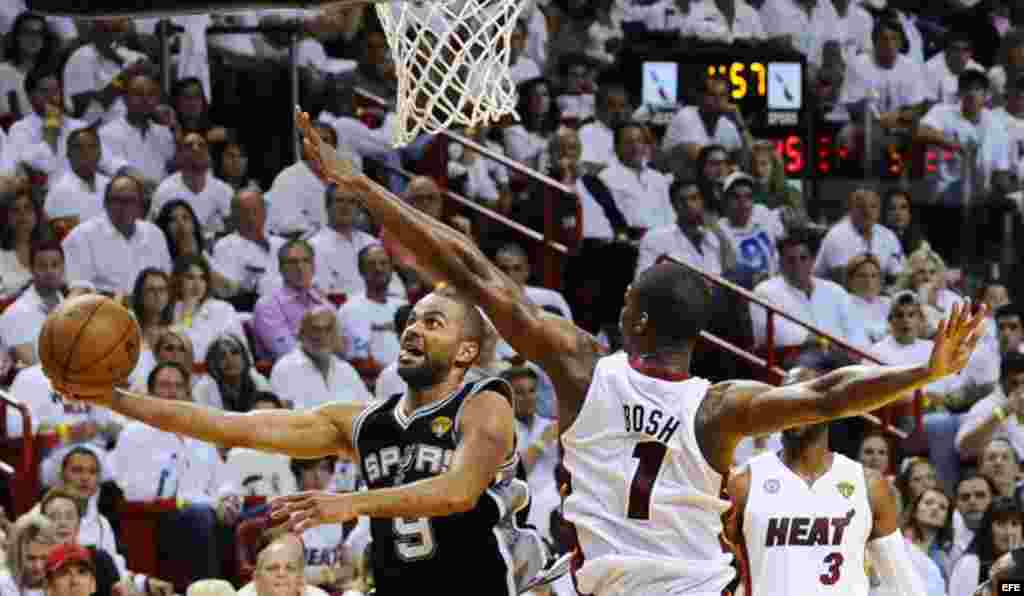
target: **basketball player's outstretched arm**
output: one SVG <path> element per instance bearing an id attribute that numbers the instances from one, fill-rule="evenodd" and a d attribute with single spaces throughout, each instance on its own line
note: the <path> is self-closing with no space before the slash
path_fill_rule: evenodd
<path id="1" fill-rule="evenodd" d="M 934 340 L 934 346 L 928 363 L 917 366 L 855 366 L 845 367 L 806 382 L 777 387 L 757 382 L 737 381 L 725 382 L 712 387 L 698 412 L 697 427 L 698 440 L 709 463 L 724 476 L 729 472 L 735 447 L 744 437 L 766 435 L 792 427 L 829 421 L 872 411 L 901 399 L 907 394 L 963 369 L 969 359 L 980 336 L 987 310 L 983 304 L 972 316 L 971 306 L 955 305 L 950 317 L 941 323 Z"/>
<path id="2" fill-rule="evenodd" d="M 494 391 L 484 391 L 465 403 L 458 421 L 461 438 L 449 468 L 440 475 L 390 488 L 383 488 L 354 493 L 335 494 L 323 491 L 302 493 L 274 499 L 271 505 L 272 517 L 299 532 L 321 524 L 342 523 L 363 515 L 373 518 L 414 518 L 446 516 L 471 510 L 486 491 L 500 468 L 514 452 L 514 415 L 508 399 Z"/>
<path id="3" fill-rule="evenodd" d="M 502 337 L 524 357 L 539 364 L 552 379 L 559 399 L 560 429 L 567 428 L 578 414 L 601 349 L 597 340 L 564 318 L 546 312 L 527 299 L 516 283 L 495 266 L 469 239 L 442 223 L 414 208 L 365 176 L 352 174 L 349 165 L 341 160 L 333 148 L 323 143 L 306 114 L 299 111 L 296 122 L 304 134 L 304 149 L 314 170 L 326 181 L 357 191 L 364 206 L 376 222 L 394 234 L 402 245 L 417 248 L 418 261 L 435 277 L 446 281 L 478 303 L 492 321 Z"/>
<path id="4" fill-rule="evenodd" d="M 352 439 L 353 422 L 366 406 L 347 403 L 329 403 L 312 410 L 264 410 L 245 413 L 235 413 L 188 402 L 163 399 L 116 389 L 109 397 L 89 398 L 90 402 L 106 407 L 125 416 L 162 430 L 188 436 L 226 448 L 243 447 L 279 453 L 298 458 L 317 458 L 343 453 L 351 458 L 355 457 Z"/>

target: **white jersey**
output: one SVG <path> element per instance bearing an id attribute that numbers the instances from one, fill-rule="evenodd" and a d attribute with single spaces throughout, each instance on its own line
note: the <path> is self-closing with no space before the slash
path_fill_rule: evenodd
<path id="1" fill-rule="evenodd" d="M 633 369 L 623 352 L 599 360 L 584 404 L 574 424 L 563 435 L 565 469 L 571 474 L 571 493 L 564 503 L 564 517 L 576 527 L 582 559 L 575 573 L 579 593 L 597 596 L 647 596 L 671 594 L 719 596 L 735 576 L 731 554 L 724 552 L 719 539 L 723 526 L 721 517 L 731 504 L 721 498 L 723 477 L 703 458 L 695 434 L 695 417 L 711 383 L 697 377 L 675 383 L 647 376 Z"/>
<path id="2" fill-rule="evenodd" d="M 868 596 L 869 583 L 865 569 L 865 550 L 874 523 L 862 464 L 835 453 L 832 468 L 811 486 L 787 467 L 775 453 L 765 453 L 749 461 L 750 475 L 749 493 L 743 517 L 743 535 L 749 566 L 751 596 L 785 596 L 798 593 L 802 596 Z"/>

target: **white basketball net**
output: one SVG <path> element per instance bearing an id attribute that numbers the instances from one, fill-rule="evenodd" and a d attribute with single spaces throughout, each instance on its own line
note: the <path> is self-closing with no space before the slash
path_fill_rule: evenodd
<path id="1" fill-rule="evenodd" d="M 510 73 L 510 37 L 522 7 L 521 0 L 415 0 L 406 2 L 400 1 L 377 3 L 376 8 L 389 42 L 398 80 L 397 116 L 393 132 L 393 141 L 396 146 L 406 145 L 422 133 L 430 133 L 460 125 L 470 127 L 492 123 L 509 114 L 515 116 L 516 97 L 515 86 Z"/>

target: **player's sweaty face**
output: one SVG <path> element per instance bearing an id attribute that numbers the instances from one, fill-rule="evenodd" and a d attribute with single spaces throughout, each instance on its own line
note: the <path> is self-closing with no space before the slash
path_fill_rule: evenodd
<path id="1" fill-rule="evenodd" d="M 425 387 L 440 381 L 441 377 L 451 364 L 459 341 L 462 314 L 458 303 L 442 296 L 430 294 L 419 301 L 410 314 L 406 328 L 401 336 L 401 346 L 398 362 L 398 372 L 406 382 L 413 386 Z"/>

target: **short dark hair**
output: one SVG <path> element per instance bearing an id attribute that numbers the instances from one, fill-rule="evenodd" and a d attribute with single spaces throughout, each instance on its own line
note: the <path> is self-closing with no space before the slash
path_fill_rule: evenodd
<path id="1" fill-rule="evenodd" d="M 648 323 L 653 331 L 658 347 L 680 347 L 694 341 L 707 326 L 710 319 L 710 291 L 703 278 L 679 263 L 668 261 L 653 265 L 639 274 L 633 284 L 631 292 L 639 310 L 647 315 Z"/>
<path id="2" fill-rule="evenodd" d="M 76 455 L 84 455 L 95 460 L 98 471 L 102 468 L 102 463 L 98 454 L 90 448 L 79 445 L 72 448 L 65 454 L 61 460 L 61 471 L 62 474 L 71 458 Z"/>
<path id="3" fill-rule="evenodd" d="M 812 253 L 816 252 L 816 239 L 813 233 L 809 230 L 805 228 L 794 228 L 777 240 L 777 250 L 780 256 L 786 249 L 794 246 L 803 245 L 807 247 Z"/>
<path id="4" fill-rule="evenodd" d="M 113 176 L 109 181 L 104 194 L 104 205 L 108 202 L 115 186 L 118 181 L 122 179 L 128 179 L 134 183 L 139 193 L 141 199 L 144 203 L 146 200 L 145 184 L 137 177 L 133 175 L 125 173 L 121 173 Z"/>
<path id="5" fill-rule="evenodd" d="M 900 34 L 903 40 L 903 45 L 907 46 L 907 36 L 902 24 L 894 14 L 887 14 L 876 20 L 872 30 L 872 42 L 877 43 L 882 32 L 886 30 L 896 31 Z"/>
<path id="6" fill-rule="evenodd" d="M 1000 366 L 1000 379 L 1004 380 L 1009 376 L 1024 373 L 1024 354 L 1015 351 L 1011 351 L 1003 356 Z"/>
<path id="7" fill-rule="evenodd" d="M 378 249 L 384 250 L 383 245 L 375 242 L 364 247 L 357 253 L 357 267 L 358 271 L 361 275 L 365 275 L 365 260 L 371 250 Z M 386 250 L 384 254 L 388 254 Z"/>
<path id="8" fill-rule="evenodd" d="M 510 382 L 515 379 L 525 377 L 531 378 L 536 382 L 540 380 L 535 370 L 528 366 L 514 366 L 507 369 L 500 374 L 501 378 Z"/>
<path id="9" fill-rule="evenodd" d="M 249 400 L 248 411 L 252 409 L 252 406 L 258 402 L 270 402 L 275 404 L 279 408 L 284 408 L 284 404 L 276 394 L 265 391 L 258 391 L 253 394 Z"/>
<path id="10" fill-rule="evenodd" d="M 77 149 L 78 147 L 79 139 L 86 134 L 92 134 L 99 139 L 98 131 L 96 125 L 89 126 L 78 128 L 69 133 L 66 144 L 69 151 L 73 148 Z"/>
<path id="11" fill-rule="evenodd" d="M 401 336 L 407 324 L 408 319 L 413 307 L 411 304 L 403 304 L 397 308 L 394 314 L 393 321 L 396 335 Z"/>
<path id="12" fill-rule="evenodd" d="M 33 95 L 42 81 L 48 77 L 55 77 L 60 83 L 62 74 L 60 70 L 51 65 L 41 65 L 29 71 L 25 76 L 23 86 L 25 93 L 29 96 Z"/>
<path id="13" fill-rule="evenodd" d="M 626 130 L 634 128 L 644 131 L 644 125 L 638 121 L 630 119 L 615 126 L 613 129 L 614 147 L 617 148 Z"/>

